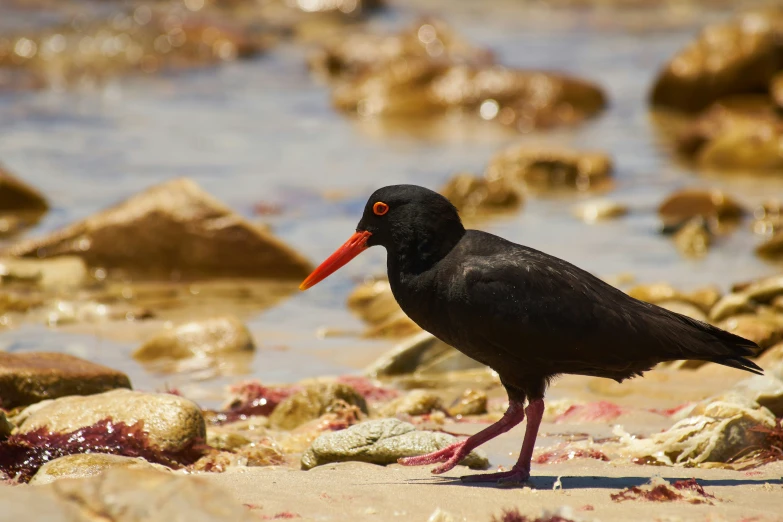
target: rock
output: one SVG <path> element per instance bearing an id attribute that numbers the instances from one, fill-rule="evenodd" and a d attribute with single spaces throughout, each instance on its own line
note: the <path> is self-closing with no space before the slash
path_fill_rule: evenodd
<path id="1" fill-rule="evenodd" d="M 606 103 L 604 94 L 595 84 L 575 78 L 550 72 L 516 70 L 498 66 L 483 68 L 446 64 L 425 58 L 417 58 L 402 61 L 381 69 L 375 69 L 338 85 L 333 92 L 332 101 L 336 109 L 366 118 L 428 118 L 444 115 L 451 111 L 460 110 L 485 120 L 497 122 L 523 132 L 535 129 L 575 124 L 595 115 L 603 109 Z"/>
<path id="2" fill-rule="evenodd" d="M 716 400 L 699 409 L 699 413 L 681 420 L 662 433 L 655 433 L 648 437 L 639 439 L 617 429 L 615 429 L 626 452 L 639 459 L 656 461 L 666 465 L 680 465 L 691 466 L 709 462 L 727 462 L 750 449 L 761 445 L 766 435 L 753 429 L 760 426 L 770 428 L 775 425 L 775 418 L 769 410 L 758 406 L 720 400 Z"/>
<path id="3" fill-rule="evenodd" d="M 779 52 L 774 17 L 781 17 L 778 11 L 767 13 L 752 12 L 742 14 L 727 22 L 708 26 L 701 33 L 697 39 L 682 50 L 669 62 L 657 79 L 651 95 L 651 102 L 655 105 L 690 112 L 695 112 L 703 109 L 713 102 L 728 95 L 757 92 L 766 89 L 779 67 Z"/>
<path id="4" fill-rule="evenodd" d="M 469 174 L 456 174 L 438 191 L 453 203 L 463 216 L 471 216 L 484 213 L 505 212 L 518 209 L 524 199 L 518 187 L 506 178 L 496 178 L 490 179 Z"/>
<path id="5" fill-rule="evenodd" d="M 460 417 L 472 415 L 481 415 L 488 412 L 488 398 L 486 393 L 480 390 L 472 389 L 467 389 L 447 410 L 450 417 Z"/>
<path id="6" fill-rule="evenodd" d="M 742 314 L 727 318 L 718 325 L 721 328 L 734 334 L 754 342 L 763 350 L 775 344 L 783 338 L 783 319 L 777 319 L 747 314 Z"/>
<path id="7" fill-rule="evenodd" d="M 87 279 L 87 267 L 81 258 L 73 256 L 64 256 L 58 258 L 45 260 L 12 258 L 0 259 L 0 280 L 1 284 L 18 283 L 30 284 L 45 289 L 61 289 L 81 286 Z"/>
<path id="8" fill-rule="evenodd" d="M 382 356 L 364 371 L 373 378 L 390 377 L 413 374 L 440 374 L 446 372 L 484 368 L 485 366 L 470 358 L 426 332 L 422 332 L 402 341 L 396 348 Z"/>
<path id="9" fill-rule="evenodd" d="M 690 303 L 679 301 L 663 301 L 658 303 L 659 306 L 673 312 L 678 313 L 703 322 L 707 322 L 707 316 L 701 309 Z"/>
<path id="10" fill-rule="evenodd" d="M 39 297 L 31 295 L 28 293 L 23 293 L 0 291 L 0 314 L 11 313 L 25 313 L 32 309 L 37 308 L 43 305 L 43 300 Z"/>
<path id="11" fill-rule="evenodd" d="M 733 293 L 722 297 L 713 307 L 710 311 L 709 318 L 712 322 L 717 322 L 732 316 L 753 312 L 755 308 L 754 304 L 749 300 L 748 296 L 743 293 Z"/>
<path id="12" fill-rule="evenodd" d="M 253 339 L 249 331 L 242 321 L 232 316 L 222 316 L 185 323 L 171 330 L 163 331 L 147 341 L 132 354 L 135 359 L 142 362 L 151 362 L 165 360 L 177 360 L 193 358 L 204 359 L 218 358 L 229 355 L 241 353 L 253 353 L 255 349 Z"/>
<path id="13" fill-rule="evenodd" d="M 611 160 L 606 154 L 598 152 L 587 152 L 551 149 L 535 149 L 524 146 L 514 146 L 500 152 L 490 160 L 486 172 L 487 178 L 506 178 L 524 183 L 528 187 L 536 190 L 566 188 L 585 190 L 599 187 L 609 181 L 613 168 Z"/>
<path id="14" fill-rule="evenodd" d="M 130 468 L 154 470 L 165 472 L 170 472 L 169 468 L 158 464 L 150 463 L 142 458 L 134 458 L 115 455 L 95 453 L 69 455 L 58 458 L 43 465 L 31 479 L 30 484 L 37 485 L 47 484 L 60 479 L 84 478 L 98 475 L 108 469 L 117 468 Z"/>
<path id="15" fill-rule="evenodd" d="M 704 287 L 688 292 L 683 292 L 676 289 L 667 283 L 655 283 L 649 284 L 638 285 L 631 288 L 627 292 L 630 296 L 640 300 L 654 304 L 677 301 L 687 303 L 697 307 L 703 312 L 708 312 L 721 297 L 720 291 L 714 287 Z"/>
<path id="16" fill-rule="evenodd" d="M 421 328 L 417 325 L 401 310 L 392 293 L 387 279 L 379 279 L 360 284 L 349 296 L 347 302 L 348 308 L 371 326 L 365 331 L 364 336 L 369 338 L 382 337 L 402 337 L 420 332 Z"/>
<path id="17" fill-rule="evenodd" d="M 206 442 L 209 446 L 220 450 L 233 451 L 252 442 L 250 439 L 238 433 L 231 431 L 208 428 Z"/>
<path id="18" fill-rule="evenodd" d="M 31 187 L 12 175 L 6 170 L 0 166 L 0 214 L 17 213 L 30 213 L 41 214 L 47 211 L 49 207 L 47 202 L 43 196 L 35 189 Z"/>
<path id="19" fill-rule="evenodd" d="M 783 135 L 783 119 L 777 113 L 775 107 L 765 100 L 725 100 L 712 106 L 686 127 L 677 138 L 677 149 L 682 156 L 695 162 L 698 166 L 711 169 L 776 170 L 783 168 L 783 156 L 777 145 Z"/>
<path id="20" fill-rule="evenodd" d="M 369 32 L 335 35 L 309 56 L 308 62 L 311 69 L 328 77 L 356 77 L 373 69 L 382 69 L 390 67 L 393 63 L 411 59 L 437 59 L 448 63 L 472 65 L 478 67 L 493 64 L 493 57 L 490 51 L 475 47 L 463 39 L 441 20 L 433 19 L 422 19 L 397 34 L 386 35 Z"/>
<path id="21" fill-rule="evenodd" d="M 780 259 L 783 255 L 783 231 L 776 233 L 770 238 L 758 246 L 757 246 L 755 251 L 758 256 L 773 259 Z"/>
<path id="22" fill-rule="evenodd" d="M 291 430 L 309 421 L 316 419 L 339 405 L 348 405 L 356 407 L 366 415 L 368 411 L 365 399 L 349 385 L 338 383 L 325 383 L 327 384 L 311 385 L 283 400 L 270 415 L 270 426 L 276 429 Z"/>
<path id="23" fill-rule="evenodd" d="M 421 455 L 442 449 L 457 441 L 455 437 L 444 433 L 419 431 L 411 424 L 395 419 L 383 419 L 369 421 L 353 426 L 345 430 L 323 434 L 316 439 L 302 457 L 301 466 L 305 471 L 317 466 L 335 462 L 356 461 L 385 465 L 396 463 L 399 458 Z M 475 469 L 486 469 L 489 464 L 487 459 L 480 451 L 473 451 L 460 463 Z"/>
<path id="24" fill-rule="evenodd" d="M 440 397 L 432 392 L 427 390 L 412 390 L 404 396 L 397 398 L 382 406 L 377 414 L 382 417 L 392 417 L 399 414 L 415 416 L 428 414 L 437 410 L 443 410 L 444 408 Z"/>
<path id="25" fill-rule="evenodd" d="M 681 227 L 674 235 L 674 242 L 677 249 L 683 256 L 690 258 L 700 258 L 706 255 L 712 240 L 710 231 L 704 219 L 699 216 L 690 220 Z"/>
<path id="26" fill-rule="evenodd" d="M 779 342 L 766 350 L 755 360 L 757 364 L 766 370 L 770 369 L 778 365 L 783 365 L 783 342 Z M 781 366 L 782 370 L 783 366 Z"/>
<path id="27" fill-rule="evenodd" d="M 139 279 L 192 279 L 231 277 L 236 278 L 274 278 L 299 280 L 312 270 L 311 264 L 264 230 L 250 223 L 211 197 L 190 180 L 182 178 L 158 185 L 115 206 L 43 238 L 25 241 L 10 248 L 7 253 L 13 256 L 45 258 L 67 255 L 79 255 L 90 267 L 103 268 L 115 274 L 126 274 Z"/>
<path id="28" fill-rule="evenodd" d="M 764 236 L 770 236 L 783 231 L 783 202 L 776 200 L 770 200 L 755 208 L 753 215 L 754 219 L 752 225 L 752 229 L 754 233 Z"/>
<path id="29" fill-rule="evenodd" d="M 249 510 L 226 491 L 201 478 L 197 477 L 137 468 L 115 468 L 98 475 L 33 487 L 0 488 L 0 504 L 4 505 L 3 518 L 9 520 L 44 520 L 54 522 L 92 522 L 99 520 L 110 522 L 168 522 L 182 520 L 190 520 L 194 522 L 252 522 L 258 519 Z"/>
<path id="30" fill-rule="evenodd" d="M 771 302 L 774 298 L 783 295 L 783 276 L 772 276 L 755 281 L 751 283 L 740 292 L 750 300 L 762 304 Z"/>
<path id="31" fill-rule="evenodd" d="M 199 407 L 190 400 L 171 394 L 144 393 L 127 390 L 115 390 L 95 395 L 65 397 L 36 404 L 22 411 L 15 419 L 19 432 L 27 433 L 42 427 L 51 432 L 68 432 L 92 425 L 107 418 L 130 425 L 142 420 L 150 443 L 163 450 L 177 451 L 193 443 L 194 440 L 203 440 L 206 436 L 206 428 L 204 418 Z"/>
<path id="32" fill-rule="evenodd" d="M 768 375 L 760 376 L 757 375 L 739 382 L 733 387 L 733 391 L 742 395 L 756 402 L 760 405 L 768 409 L 777 417 L 783 417 L 783 381 L 776 377 Z"/>
<path id="33" fill-rule="evenodd" d="M 23 353 L 0 353 L 0 406 L 7 409 L 30 405 L 48 399 L 54 399 L 70 395 L 91 395 L 118 388 L 131 388 L 131 383 L 124 373 L 67 354 L 39 352 Z"/>
<path id="34" fill-rule="evenodd" d="M 573 210 L 573 214 L 578 218 L 587 223 L 594 223 L 600 221 L 612 219 L 623 216 L 628 213 L 628 207 L 623 204 L 609 200 L 604 199 L 600 200 L 594 200 L 586 202 L 577 206 Z"/>
<path id="35" fill-rule="evenodd" d="M 701 218 L 705 220 L 739 220 L 745 213 L 744 208 L 726 194 L 718 190 L 684 189 L 669 195 L 661 204 L 658 209 L 658 213 L 665 226 L 676 226 L 688 222 L 696 218 Z"/>

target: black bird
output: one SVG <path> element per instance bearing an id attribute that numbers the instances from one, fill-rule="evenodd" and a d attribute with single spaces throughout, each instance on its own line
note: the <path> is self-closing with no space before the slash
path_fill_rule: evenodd
<path id="1" fill-rule="evenodd" d="M 532 453 L 544 409 L 543 397 L 549 382 L 558 374 L 574 374 L 610 378 L 619 382 L 642 374 L 661 362 L 684 359 L 708 361 L 760 374 L 761 368 L 745 357 L 759 349 L 755 343 L 710 325 L 633 298 L 587 272 L 563 260 L 485 232 L 465 229 L 454 206 L 442 195 L 416 185 L 395 185 L 379 189 L 369 198 L 355 234 L 306 279 L 299 288 L 305 290 L 331 274 L 368 247 L 379 245 L 386 248 L 388 277 L 395 299 L 411 319 L 436 337 L 496 371 L 509 396 L 509 407 L 501 420 L 473 436 L 432 454 L 399 460 L 404 465 L 443 463 L 432 471 L 437 474 L 451 470 L 473 449 L 520 423 L 527 414 L 528 421 L 519 460 L 510 471 L 461 477 L 465 482 L 524 481 L 529 478 Z"/>

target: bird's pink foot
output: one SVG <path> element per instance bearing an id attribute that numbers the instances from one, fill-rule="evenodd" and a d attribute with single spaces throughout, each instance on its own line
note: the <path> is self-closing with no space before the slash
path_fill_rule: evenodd
<path id="1" fill-rule="evenodd" d="M 530 476 L 529 470 L 512 468 L 511 471 L 482 474 L 469 475 L 460 477 L 462 482 L 471 483 L 490 483 L 506 484 L 510 485 L 523 483 L 529 480 Z"/>
<path id="2" fill-rule="evenodd" d="M 462 441 L 453 444 L 441 450 L 424 455 L 397 459 L 399 464 L 407 466 L 413 466 L 428 465 L 436 463 L 444 462 L 447 463 L 434 469 L 433 473 L 437 474 L 442 473 L 451 469 L 465 456 L 460 454 L 462 449 L 465 445 L 467 441 Z M 457 463 L 451 464 L 451 460 L 459 456 Z"/>

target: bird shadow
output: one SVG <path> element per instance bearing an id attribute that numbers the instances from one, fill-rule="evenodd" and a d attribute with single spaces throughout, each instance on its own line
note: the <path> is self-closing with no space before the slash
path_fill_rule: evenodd
<path id="1" fill-rule="evenodd" d="M 460 477 L 432 477 L 409 479 L 405 482 L 413 484 L 448 485 L 456 485 L 468 487 L 499 488 L 505 489 L 511 487 L 529 487 L 542 490 L 552 490 L 559 479 L 563 490 L 586 489 L 622 489 L 641 486 L 650 483 L 651 477 L 647 476 L 633 476 L 617 477 L 595 476 L 565 476 L 535 476 L 525 483 L 509 485 L 492 482 L 478 483 L 462 482 Z M 698 483 L 703 487 L 728 487 L 750 485 L 761 485 L 766 483 L 774 485 L 783 485 L 783 478 L 765 479 L 751 479 L 747 478 L 729 479 L 725 478 L 717 479 L 711 479 L 697 478 Z M 692 479 L 691 475 L 681 477 L 663 477 L 669 482 Z"/>

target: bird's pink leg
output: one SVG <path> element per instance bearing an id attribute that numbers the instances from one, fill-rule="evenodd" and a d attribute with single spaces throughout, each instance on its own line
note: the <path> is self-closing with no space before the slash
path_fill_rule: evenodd
<path id="1" fill-rule="evenodd" d="M 470 475 L 461 477 L 462 482 L 494 482 L 519 483 L 527 481 L 530 476 L 531 462 L 537 435 L 543 415 L 545 407 L 542 399 L 531 401 L 525 410 L 527 417 L 527 425 L 522 447 L 519 458 L 517 462 L 510 471 L 485 474 Z"/>
<path id="2" fill-rule="evenodd" d="M 524 419 L 525 411 L 521 402 L 511 401 L 508 409 L 500 420 L 476 434 L 463 441 L 455 443 L 439 451 L 424 455 L 399 459 L 398 463 L 409 466 L 427 465 L 440 462 L 445 463 L 432 470 L 432 474 L 440 474 L 452 469 L 470 453 L 473 449 L 518 425 Z"/>

